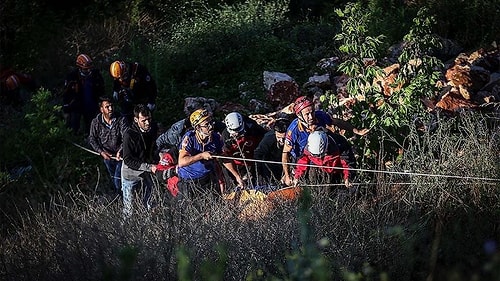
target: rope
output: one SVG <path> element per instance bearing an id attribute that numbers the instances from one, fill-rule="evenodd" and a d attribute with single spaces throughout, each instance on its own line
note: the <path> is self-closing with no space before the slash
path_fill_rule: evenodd
<path id="1" fill-rule="evenodd" d="M 402 175 L 417 176 L 436 177 L 456 179 L 471 180 L 476 180 L 491 181 L 500 182 L 499 178 L 473 177 L 468 177 L 451 175 L 435 174 L 422 173 L 404 172 L 389 171 L 369 169 L 350 168 L 336 167 L 324 166 L 308 164 L 287 163 L 287 165 L 294 166 L 303 166 L 317 168 L 328 168 L 333 169 L 354 171 L 361 172 L 366 172 L 388 174 Z M 245 158 L 228 157 L 226 156 L 212 155 L 213 158 L 244 161 L 265 163 L 272 164 L 283 164 L 282 162 L 276 161 L 261 160 Z M 101 155 L 94 151 L 77 144 L 73 142 L 70 142 L 74 145 L 79 148 L 96 155 Z M 119 161 L 116 157 L 110 157 L 113 159 Z"/>
<path id="2" fill-rule="evenodd" d="M 368 169 L 350 168 L 337 167 L 323 166 L 308 164 L 286 163 L 287 165 L 296 166 L 303 166 L 317 168 L 330 168 L 342 170 L 377 173 L 403 175 L 418 176 L 437 177 L 459 179 L 479 180 L 490 181 L 496 181 L 500 182 L 500 179 L 496 178 L 474 177 L 468 177 L 451 175 L 435 174 L 418 173 L 408 172 L 403 172 L 389 171 Z M 247 161 L 266 163 L 273 164 L 284 164 L 278 161 L 273 161 L 250 159 L 244 159 Z M 230 157 L 224 156 L 212 155 L 212 157 L 216 158 L 232 160 L 241 160 L 240 158 Z"/>
<path id="3" fill-rule="evenodd" d="M 81 149 L 96 155 L 101 156 L 98 152 L 92 150 L 82 146 L 73 142 L 71 142 L 72 144 Z M 113 156 L 111 157 L 110 158 L 117 161 L 122 161 L 115 156 Z"/>
<path id="4" fill-rule="evenodd" d="M 254 188 L 251 177 L 252 175 L 250 171 L 250 169 L 247 164 L 246 158 L 244 157 L 245 155 L 243 152 L 243 150 L 235 138 L 234 140 L 239 151 L 241 156 L 242 156 L 243 161 L 247 174 L 248 181 L 252 187 L 253 188 Z M 236 167 L 236 165 L 234 165 L 237 172 L 238 173 L 239 173 Z M 241 175 L 240 176 L 241 178 Z"/>
<path id="5" fill-rule="evenodd" d="M 384 185 L 436 185 L 436 183 L 426 183 L 406 182 L 388 182 L 386 183 L 382 183 Z M 314 187 L 333 186 L 344 186 L 346 185 L 342 183 L 338 184 L 330 184 L 326 183 L 328 184 L 298 184 L 298 186 L 303 187 Z M 350 183 L 351 185 L 356 186 L 357 186 L 380 185 L 381 183 L 363 183 L 359 182 L 361 183 Z M 481 183 L 484 185 L 492 185 L 495 183 Z M 464 184 L 458 184 L 454 183 L 454 185 L 466 185 Z"/>

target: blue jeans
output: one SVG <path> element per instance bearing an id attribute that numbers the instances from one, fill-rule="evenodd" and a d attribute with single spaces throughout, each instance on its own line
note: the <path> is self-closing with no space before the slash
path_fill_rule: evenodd
<path id="1" fill-rule="evenodd" d="M 148 209 L 151 207 L 151 198 L 153 187 L 153 181 L 150 173 L 144 172 L 139 179 L 135 180 L 128 180 L 123 177 L 121 181 L 122 185 L 123 203 L 124 204 L 123 211 L 124 217 L 127 218 L 131 216 L 133 212 L 132 206 L 134 194 L 134 190 L 142 195 L 142 202 L 144 207 Z"/>
<path id="2" fill-rule="evenodd" d="M 113 182 L 114 186 L 114 191 L 116 192 L 120 192 L 121 188 L 121 171 L 122 161 L 119 161 L 112 159 L 108 160 L 104 160 L 104 163 L 111 178 Z"/>

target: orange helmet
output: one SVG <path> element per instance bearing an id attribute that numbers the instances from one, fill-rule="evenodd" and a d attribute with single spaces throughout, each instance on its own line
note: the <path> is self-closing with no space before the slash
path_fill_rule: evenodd
<path id="1" fill-rule="evenodd" d="M 204 121 L 211 118 L 212 116 L 212 115 L 209 110 L 203 109 L 199 109 L 195 111 L 190 115 L 190 121 L 192 126 L 195 127 L 200 124 Z"/>
<path id="2" fill-rule="evenodd" d="M 123 78 L 127 76 L 127 67 L 124 61 L 114 61 L 110 66 L 110 73 L 112 77 L 116 79 Z"/>
<path id="3" fill-rule="evenodd" d="M 92 60 L 89 55 L 83 54 L 81 54 L 77 56 L 76 63 L 77 66 L 82 69 L 88 69 L 92 67 Z"/>
<path id="4" fill-rule="evenodd" d="M 312 100 L 306 96 L 300 96 L 295 100 L 293 108 L 295 114 L 297 115 L 305 108 L 314 105 Z"/>
<path id="5" fill-rule="evenodd" d="M 19 79 L 16 74 L 12 75 L 11 75 L 5 80 L 6 88 L 11 91 L 14 90 L 15 90 L 19 87 L 20 83 Z"/>

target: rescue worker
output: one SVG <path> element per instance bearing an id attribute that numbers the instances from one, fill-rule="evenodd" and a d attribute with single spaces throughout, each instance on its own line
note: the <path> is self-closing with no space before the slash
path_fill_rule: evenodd
<path id="1" fill-rule="evenodd" d="M 0 105 L 10 105 L 17 109 L 24 105 L 31 97 L 31 93 L 36 89 L 36 84 L 34 79 L 32 75 L 15 71 L 11 68 L 4 68 L 0 65 Z"/>
<path id="2" fill-rule="evenodd" d="M 105 93 L 104 80 L 99 70 L 94 68 L 92 58 L 86 54 L 79 54 L 76 59 L 76 68 L 67 75 L 65 82 L 65 86 L 63 94 L 63 113 L 65 117 L 66 124 L 75 134 L 79 134 L 81 120 L 83 116 L 84 128 L 84 135 L 88 136 L 92 119 L 96 116 L 99 111 L 98 104 L 100 99 Z"/>
<path id="3" fill-rule="evenodd" d="M 320 110 L 315 110 L 315 105 L 311 98 L 306 96 L 300 96 L 294 101 L 293 110 L 297 117 L 292 121 L 287 130 L 282 156 L 282 162 L 284 174 L 283 183 L 290 186 L 292 182 L 288 165 L 290 161 L 295 162 L 301 155 L 307 143 L 307 139 L 310 133 L 314 131 L 331 129 L 335 126 L 347 130 L 351 131 L 356 134 L 361 135 L 367 134 L 368 130 L 359 130 L 353 127 L 350 123 L 340 119 L 334 119 L 324 111 Z"/>
<path id="4" fill-rule="evenodd" d="M 120 105 L 122 115 L 127 118 L 128 121 L 132 122 L 133 112 L 134 105 L 142 104 L 146 106 L 151 112 L 155 110 L 156 105 L 157 89 L 156 83 L 145 66 L 136 62 L 133 63 L 117 60 L 110 65 L 110 75 L 114 78 L 113 87 L 113 97 Z"/>
<path id="5" fill-rule="evenodd" d="M 259 125 L 252 119 L 237 112 L 231 112 L 225 117 L 224 122 L 226 127 L 222 133 L 222 135 L 224 142 L 224 156 L 238 158 L 233 160 L 223 160 L 224 166 L 232 175 L 238 187 L 242 188 L 246 186 L 248 183 L 254 185 L 256 178 L 254 161 L 246 161 L 243 159 L 254 159 L 254 152 L 264 135 L 267 131 L 263 127 Z"/>
<path id="6" fill-rule="evenodd" d="M 224 183 L 221 168 L 212 156 L 213 155 L 222 153 L 223 143 L 222 136 L 214 130 L 214 121 L 211 112 L 205 109 L 199 109 L 190 114 L 190 122 L 193 128 L 185 133 L 179 146 L 178 173 L 179 180 L 178 185 L 179 191 L 177 197 L 182 199 L 185 198 L 192 198 L 197 197 L 202 194 L 212 194 L 221 195 L 224 191 Z"/>
<path id="7" fill-rule="evenodd" d="M 355 157 L 351 146 L 344 136 L 328 131 L 314 131 L 308 136 L 306 145 L 303 154 L 297 159 L 294 176 L 294 185 L 297 185 L 299 179 L 307 178 L 310 183 L 343 183 L 345 187 L 350 188 L 355 172 L 351 170 L 356 167 Z M 315 165 L 320 167 L 312 167 L 309 165 Z"/>

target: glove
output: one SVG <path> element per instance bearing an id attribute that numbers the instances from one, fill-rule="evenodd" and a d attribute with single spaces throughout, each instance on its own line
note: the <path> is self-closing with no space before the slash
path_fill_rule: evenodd
<path id="1" fill-rule="evenodd" d="M 147 106 L 151 112 L 152 111 L 155 109 L 155 104 L 153 103 L 148 103 Z"/>
<path id="2" fill-rule="evenodd" d="M 116 102 L 117 100 L 118 102 L 119 96 L 118 92 L 114 91 L 113 94 L 113 98 Z"/>

